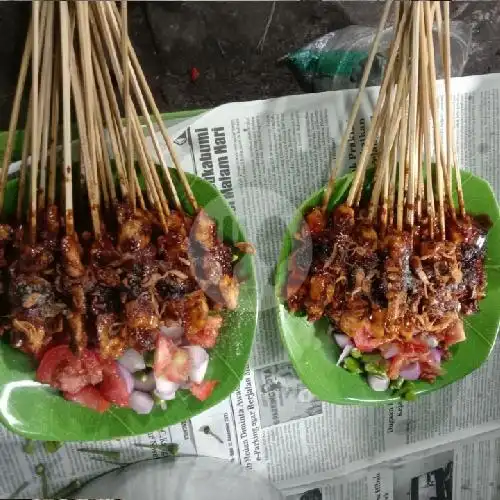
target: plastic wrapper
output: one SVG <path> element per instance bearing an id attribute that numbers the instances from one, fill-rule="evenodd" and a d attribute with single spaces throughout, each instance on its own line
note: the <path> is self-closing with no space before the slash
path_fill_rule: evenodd
<path id="1" fill-rule="evenodd" d="M 331 32 L 315 40 L 297 51 L 285 56 L 284 61 L 295 76 L 303 90 L 307 92 L 317 92 L 355 88 L 359 86 L 377 28 L 355 25 Z M 471 45 L 472 29 L 469 24 L 459 21 L 453 21 L 451 25 L 451 54 L 452 76 L 461 76 L 469 55 Z M 375 86 L 381 83 L 388 52 L 393 36 L 393 29 L 391 27 L 384 30 L 374 62 L 368 80 L 368 86 Z M 435 58 L 438 79 L 443 77 L 442 62 L 439 52 L 439 45 L 436 32 L 434 32 Z"/>

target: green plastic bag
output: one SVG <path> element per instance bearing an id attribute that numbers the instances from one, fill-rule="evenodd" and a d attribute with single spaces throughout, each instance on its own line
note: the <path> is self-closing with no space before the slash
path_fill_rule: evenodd
<path id="1" fill-rule="evenodd" d="M 354 88 L 358 88 L 375 34 L 375 28 L 360 26 L 348 26 L 348 27 L 329 33 L 319 38 L 295 52 L 288 54 L 283 59 L 298 81 L 302 89 L 307 92 L 318 92 Z M 471 42 L 472 28 L 464 22 L 456 21 L 451 23 L 451 48 L 452 76 L 461 76 L 469 54 Z M 380 85 L 383 75 L 387 55 L 393 35 L 392 26 L 383 31 L 378 50 L 368 80 L 368 86 Z M 436 55 L 436 64 L 438 79 L 442 74 L 442 64 L 439 55 Z M 438 47 L 436 38 L 434 46 Z"/>

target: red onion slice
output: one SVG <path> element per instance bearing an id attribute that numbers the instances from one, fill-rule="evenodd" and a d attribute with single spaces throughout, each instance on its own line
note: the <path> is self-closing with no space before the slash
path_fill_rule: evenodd
<path id="1" fill-rule="evenodd" d="M 338 359 L 338 360 L 336 364 L 338 367 L 344 360 L 344 359 L 348 357 L 351 352 L 353 348 L 353 347 L 352 343 L 350 346 L 349 344 L 344 347 L 342 352 Z"/>
<path id="2" fill-rule="evenodd" d="M 394 357 L 398 354 L 399 354 L 399 350 L 400 350 L 397 344 L 390 343 L 381 347 L 381 351 L 382 355 L 385 359 L 390 359 Z"/>
<path id="3" fill-rule="evenodd" d="M 369 374 L 367 378 L 369 386 L 376 392 L 383 392 L 387 390 L 390 382 L 388 377 L 385 375 L 373 374 Z"/>
<path id="4" fill-rule="evenodd" d="M 173 340 L 177 340 L 181 338 L 182 337 L 184 332 L 183 328 L 179 325 L 175 326 L 168 327 L 162 326 L 160 328 L 161 333 L 165 336 Z"/>
<path id="5" fill-rule="evenodd" d="M 437 348 L 433 348 L 435 349 L 431 349 L 430 354 L 430 359 L 437 365 L 439 365 L 441 363 L 441 359 L 442 355 L 441 350 Z"/>
<path id="6" fill-rule="evenodd" d="M 162 392 L 155 390 L 154 393 L 155 396 L 161 400 L 164 401 L 174 400 L 176 396 L 176 391 L 170 392 Z"/>
<path id="7" fill-rule="evenodd" d="M 154 406 L 154 402 L 152 397 L 149 394 L 138 391 L 133 391 L 130 396 L 129 401 L 130 406 L 136 413 L 141 414 L 149 414 L 152 410 Z"/>
<path id="8" fill-rule="evenodd" d="M 123 379 L 126 385 L 128 394 L 129 394 L 133 391 L 134 387 L 134 379 L 130 372 L 123 366 L 122 365 L 118 363 L 118 369 L 120 373 L 121 378 Z"/>
<path id="9" fill-rule="evenodd" d="M 119 363 L 131 373 L 145 369 L 145 362 L 143 356 L 139 353 L 133 349 L 127 349 L 124 353 L 118 360 L 118 364 Z"/>
<path id="10" fill-rule="evenodd" d="M 348 345 L 352 346 L 353 344 L 349 336 L 346 335 L 341 333 L 334 333 L 334 337 L 335 341 L 340 348 L 343 349 Z"/>
<path id="11" fill-rule="evenodd" d="M 173 382 L 164 377 L 156 377 L 156 390 L 158 393 L 167 394 L 175 393 L 175 391 L 179 388 L 179 384 Z"/>
<path id="12" fill-rule="evenodd" d="M 146 392 L 151 392 L 155 389 L 156 385 L 156 381 L 152 371 L 144 374 L 139 377 L 134 377 L 134 388 L 139 391 Z"/>
<path id="13" fill-rule="evenodd" d="M 439 343 L 437 339 L 435 337 L 431 336 L 427 336 L 426 338 L 426 342 L 429 347 L 431 348 L 435 348 L 437 347 Z"/>
<path id="14" fill-rule="evenodd" d="M 402 369 L 401 368 L 400 375 L 401 377 L 406 380 L 418 380 L 420 376 L 421 372 L 420 364 L 418 362 L 414 362 L 409 364 Z"/>
<path id="15" fill-rule="evenodd" d="M 191 367 L 189 375 L 189 379 L 193 382 L 198 384 L 202 382 L 204 378 L 208 366 L 209 360 L 209 356 L 206 350 L 199 346 L 187 346 L 184 348 L 188 353 L 189 357 L 191 361 Z"/>

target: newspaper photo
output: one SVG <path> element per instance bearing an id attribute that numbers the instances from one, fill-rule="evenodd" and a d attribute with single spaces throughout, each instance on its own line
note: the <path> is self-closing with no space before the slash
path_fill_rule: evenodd
<path id="1" fill-rule="evenodd" d="M 343 500 L 500 499 L 500 437 L 491 438 L 500 428 L 500 345 L 494 346 L 488 360 L 468 377 L 412 403 L 402 402 L 379 407 L 338 406 L 319 401 L 297 377 L 281 342 L 275 318 L 274 272 L 285 230 L 298 206 L 312 193 L 325 184 L 357 92 L 352 90 L 292 96 L 260 101 L 227 104 L 169 128 L 183 167 L 215 185 L 233 208 L 249 239 L 257 248 L 256 262 L 260 298 L 258 327 L 251 360 L 238 389 L 228 399 L 185 423 L 139 437 L 96 443 L 65 443 L 51 454 L 38 442 L 28 454 L 25 449 L 26 440 L 0 428 L 0 497 L 9 496 L 24 484 L 20 499 L 40 495 L 40 480 L 35 468 L 43 463 L 51 492 L 78 478 L 82 481 L 124 463 L 167 453 L 165 444 L 178 444 L 180 453 L 211 456 L 236 462 L 273 482 L 289 500 L 328 499 Z M 452 85 L 458 160 L 462 168 L 488 179 L 498 196 L 500 192 L 500 74 L 453 79 Z M 344 173 L 356 167 L 378 91 L 377 87 L 368 89 L 350 138 Z M 444 88 L 439 84 L 441 116 L 444 112 L 442 98 Z M 401 458 L 416 454 L 420 457 L 408 463 Z M 105 451 L 115 452 L 113 461 Z"/>

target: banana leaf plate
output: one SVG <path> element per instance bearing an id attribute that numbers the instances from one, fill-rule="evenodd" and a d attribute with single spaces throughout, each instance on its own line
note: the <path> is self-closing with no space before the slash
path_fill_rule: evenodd
<path id="1" fill-rule="evenodd" d="M 253 256 L 244 255 L 237 264 L 237 274 L 244 279 L 241 285 L 239 304 L 236 310 L 223 312 L 224 321 L 217 344 L 211 351 L 207 378 L 220 381 L 212 394 L 205 402 L 198 401 L 186 391 L 179 391 L 175 400 L 169 402 L 166 411 L 156 407 L 150 415 L 138 415 L 133 410 L 113 407 L 107 412 L 100 414 L 76 404 L 66 401 L 55 391 L 34 381 L 35 365 L 28 356 L 8 345 L 5 339 L 0 341 L 0 422 L 12 431 L 35 440 L 68 441 L 100 440 L 144 434 L 184 421 L 213 406 L 230 395 L 241 381 L 250 353 L 255 332 L 257 312 L 257 296 Z M 187 174 L 188 181 L 199 204 L 215 220 L 224 240 L 229 243 L 246 240 L 234 214 L 219 192 L 210 184 L 195 176 Z M 8 213 L 14 213 L 17 201 L 17 178 L 8 182 L 5 199 L 5 208 Z M 182 197 L 183 190 L 179 188 L 178 193 L 187 210 L 186 199 Z M 172 172 L 175 181 L 179 183 L 176 173 Z"/>
<path id="2" fill-rule="evenodd" d="M 323 190 L 319 190 L 301 205 L 292 221 L 285 236 L 277 268 L 275 293 L 277 304 L 277 319 L 282 339 L 298 375 L 313 394 L 322 400 L 337 404 L 360 405 L 381 405 L 400 399 L 389 392 L 374 392 L 362 376 L 350 373 L 336 365 L 340 350 L 328 333 L 329 322 L 324 318 L 314 323 L 309 322 L 306 317 L 290 313 L 286 308 L 283 292 L 287 277 L 288 260 L 292 249 L 293 235 L 298 229 L 305 213 L 322 202 Z M 432 392 L 459 380 L 481 366 L 488 357 L 495 343 L 500 323 L 500 212 L 493 190 L 486 181 L 468 172 L 462 172 L 462 182 L 467 213 L 489 215 L 493 224 L 488 234 L 486 266 L 488 284 L 486 297 L 480 304 L 480 313 L 464 318 L 464 325 L 467 340 L 451 348 L 452 359 L 442 364 L 446 373 L 432 384 L 417 381 L 415 393 L 422 394 Z M 333 207 L 346 199 L 354 175 L 350 174 L 338 180 L 329 208 Z"/>

